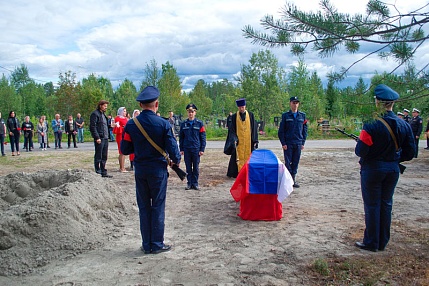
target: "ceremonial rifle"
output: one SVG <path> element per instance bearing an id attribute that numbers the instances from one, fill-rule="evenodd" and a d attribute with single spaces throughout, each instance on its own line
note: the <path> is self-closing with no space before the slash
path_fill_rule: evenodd
<path id="1" fill-rule="evenodd" d="M 187 173 L 181 169 L 180 168 L 178 165 L 174 164 L 171 167 L 174 172 L 175 170 L 175 172 L 179 177 L 182 181 L 186 178 Z"/>
<path id="2" fill-rule="evenodd" d="M 334 129 L 341 133 L 353 139 L 357 142 L 359 138 L 357 135 L 345 132 L 344 128 L 343 130 L 338 128 L 336 128 Z"/>
<path id="3" fill-rule="evenodd" d="M 345 132 L 345 130 L 343 129 L 336 128 L 334 129 L 341 133 L 353 139 L 357 142 L 359 139 L 359 137 L 357 135 Z M 406 168 L 407 167 L 400 163 L 399 164 L 400 173 L 403 174 Z"/>

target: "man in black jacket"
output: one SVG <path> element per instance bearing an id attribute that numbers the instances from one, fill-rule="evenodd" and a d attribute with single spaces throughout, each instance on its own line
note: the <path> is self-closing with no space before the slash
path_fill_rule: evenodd
<path id="1" fill-rule="evenodd" d="M 95 152 L 94 159 L 94 164 L 96 173 L 101 174 L 102 177 L 111 178 L 112 176 L 107 174 L 107 171 L 105 167 L 108 156 L 108 141 L 109 135 L 107 122 L 109 122 L 105 114 L 109 102 L 105 100 L 100 100 L 97 106 L 97 109 L 91 113 L 90 118 L 90 130 L 91 134 L 94 139 Z"/>

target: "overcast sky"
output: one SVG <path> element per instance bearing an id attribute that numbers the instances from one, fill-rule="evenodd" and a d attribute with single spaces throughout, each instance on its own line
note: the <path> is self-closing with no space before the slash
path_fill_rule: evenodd
<path id="1" fill-rule="evenodd" d="M 115 87 L 126 78 L 133 81 L 138 90 L 144 77 L 143 70 L 154 58 L 159 67 L 168 61 L 176 68 L 182 82 L 183 90 L 190 90 L 200 78 L 208 82 L 225 78 L 231 81 L 240 71 L 241 65 L 247 64 L 252 54 L 265 48 L 253 44 L 242 36 L 242 29 L 247 23 L 258 29 L 260 19 L 267 13 L 279 19 L 281 9 L 287 2 L 283 0 L 226 0 L 208 1 L 186 0 L 164 0 L 150 1 L 128 0 L 109 1 L 103 0 L 79 0 L 69 1 L 47 0 L 16 0 L 2 2 L 0 6 L 0 76 L 3 72 L 8 77 L 14 69 L 22 64 L 27 65 L 31 77 L 41 84 L 47 81 L 58 82 L 58 75 L 70 70 L 76 73 L 78 81 L 92 73 L 110 79 Z M 328 71 L 339 70 L 341 66 L 346 66 L 356 59 L 351 56 L 340 53 L 333 58 L 320 59 L 316 55 L 306 54 L 305 61 L 310 71 L 316 70 L 323 79 Z M 358 76 L 369 77 L 376 71 L 381 72 L 394 68 L 394 62 L 384 62 L 374 59 L 360 64 L 350 72 L 348 82 L 354 83 Z M 367 0 L 346 1 L 342 0 L 330 1 L 342 12 L 354 13 L 364 12 Z M 287 70 L 299 60 L 290 54 L 288 48 L 270 50 L 277 56 L 280 65 Z M 412 9 L 423 6 L 428 0 L 387 0 L 387 3 L 395 3 L 402 13 L 408 12 Z M 295 1 L 299 8 L 309 11 L 318 9 L 318 0 Z M 429 63 L 429 49 L 423 48 L 420 55 L 422 62 Z"/>

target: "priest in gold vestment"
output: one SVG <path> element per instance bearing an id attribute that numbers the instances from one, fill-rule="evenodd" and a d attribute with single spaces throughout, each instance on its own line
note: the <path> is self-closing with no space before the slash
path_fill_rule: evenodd
<path id="1" fill-rule="evenodd" d="M 227 176 L 235 178 L 237 177 L 238 173 L 249 158 L 252 151 L 258 148 L 258 127 L 252 112 L 246 110 L 246 100 L 243 98 L 236 100 L 238 111 L 232 115 L 232 122 L 230 127 L 228 130 L 228 134 L 224 150 L 225 154 L 231 155 L 228 167 Z"/>

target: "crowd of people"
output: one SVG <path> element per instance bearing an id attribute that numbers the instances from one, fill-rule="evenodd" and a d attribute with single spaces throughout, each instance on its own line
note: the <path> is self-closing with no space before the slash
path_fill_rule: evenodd
<path id="1" fill-rule="evenodd" d="M 52 130 L 55 140 L 55 149 L 62 149 L 62 144 L 63 132 L 67 135 L 68 148 L 71 148 L 71 142 L 74 148 L 78 148 L 77 143 L 84 143 L 84 121 L 80 114 L 77 114 L 77 118 L 75 120 L 71 114 L 65 122 L 61 119 L 60 114 L 55 114 L 55 118 L 49 123 L 46 119 L 45 115 L 40 116 L 36 125 L 31 121 L 29 116 L 25 116 L 21 125 L 14 111 L 10 111 L 7 120 L 2 119 L 0 112 L 0 139 L 2 156 L 6 156 L 4 145 L 8 134 L 12 156 L 20 156 L 20 138 L 22 134 L 24 137 L 22 150 L 23 149 L 28 152 L 33 151 L 36 138 L 40 149 L 44 151 L 51 147 L 49 145 L 49 130 Z"/>
<path id="2" fill-rule="evenodd" d="M 4 119 L 0 116 L 0 141 L 2 156 L 6 156 L 5 145 L 8 137 L 11 146 L 12 156 L 20 156 L 20 149 L 30 152 L 34 150 L 34 140 L 39 144 L 39 149 L 44 150 L 51 148 L 49 144 L 49 134 L 54 135 L 55 149 L 62 149 L 63 133 L 67 135 L 67 148 L 78 148 L 77 143 L 84 143 L 85 121 L 79 112 L 75 119 L 71 114 L 66 121 L 62 120 L 60 114 L 56 114 L 50 125 L 44 115 L 39 117 L 36 126 L 32 123 L 29 116 L 24 116 L 24 121 L 21 125 L 14 111 L 10 111 L 8 118 Z M 279 139 L 282 144 L 285 161 L 294 180 L 294 187 L 300 187 L 296 180 L 296 175 L 301 151 L 304 147 L 305 140 L 307 136 L 307 124 L 302 124 L 303 128 L 293 135 L 286 129 L 293 130 L 295 126 L 290 126 L 291 121 L 290 117 L 299 106 L 298 97 L 292 97 L 290 101 L 291 112 L 285 112 L 282 116 L 279 129 Z M 397 112 L 397 116 L 407 122 L 412 128 L 416 149 L 414 157 L 418 157 L 419 142 L 422 132 L 426 139 L 426 146 L 423 150 L 429 150 L 429 116 L 427 120 L 426 129 L 423 131 L 423 120 L 419 109 L 413 108 L 411 112 L 407 109 Z M 107 115 L 108 136 L 109 142 L 117 142 L 119 151 L 122 136 L 122 131 L 128 121 L 134 117 L 135 112 L 140 110 L 134 110 L 132 115 L 128 113 L 125 107 L 118 108 L 117 116 Z M 238 113 L 242 118 L 246 112 L 249 117 L 251 135 L 250 152 L 257 148 L 257 127 L 253 114 L 245 109 L 245 99 L 238 99 L 237 103 L 242 110 L 236 113 L 230 112 L 225 123 L 229 131 L 227 141 L 231 142 L 230 131 L 236 132 L 236 119 Z M 235 178 L 246 159 L 243 154 L 248 153 L 243 144 L 235 149 L 236 152 L 231 155 L 227 176 Z M 173 133 L 178 141 L 182 123 L 189 119 L 181 120 L 170 110 L 168 120 L 173 129 Z M 119 168 L 121 172 L 128 172 L 125 166 L 125 157 L 120 151 L 118 156 Z M 298 111 L 298 122 L 306 121 L 304 113 Z M 19 144 L 22 134 L 25 138 L 21 149 Z M 130 156 L 130 170 L 133 170 L 133 156 Z M 241 153 L 241 160 L 236 156 Z M 235 161 L 240 163 L 235 168 Z M 243 118 L 238 122 L 246 122 Z M 284 144 L 287 139 L 289 144 Z M 160 116 L 159 111 L 155 114 Z M 190 182 L 192 190 L 192 180 Z"/>

